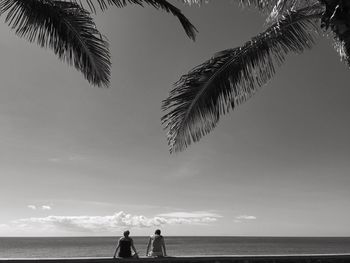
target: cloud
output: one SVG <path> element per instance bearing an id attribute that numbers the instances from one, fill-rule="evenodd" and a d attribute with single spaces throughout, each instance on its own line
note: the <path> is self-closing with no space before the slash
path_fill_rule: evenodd
<path id="1" fill-rule="evenodd" d="M 200 218 L 209 217 L 216 218 L 221 217 L 223 216 L 214 213 L 201 211 L 196 211 L 198 212 L 174 212 L 170 213 L 160 214 L 158 216 L 174 218 Z"/>
<path id="2" fill-rule="evenodd" d="M 48 159 L 49 162 L 57 163 L 66 162 L 83 161 L 85 158 L 84 156 L 77 154 L 71 154 L 67 156 L 55 157 L 53 157 Z"/>
<path id="3" fill-rule="evenodd" d="M 235 223 L 242 223 L 244 221 L 252 220 L 256 220 L 257 218 L 256 216 L 248 215 L 238 215 L 240 216 L 236 216 L 234 220 Z"/>
<path id="4" fill-rule="evenodd" d="M 241 220 L 239 219 L 248 220 L 253 220 L 257 219 L 257 217 L 248 215 L 239 215 L 241 216 L 237 216 L 236 219 Z"/>
<path id="5" fill-rule="evenodd" d="M 44 210 L 50 210 L 53 208 L 49 205 L 43 205 L 39 206 L 30 204 L 31 205 L 27 205 L 27 209 L 28 208 L 32 210 L 39 210 L 37 209 Z"/>
<path id="6" fill-rule="evenodd" d="M 170 224 L 205 224 L 217 221 L 218 217 L 219 218 L 223 216 L 209 212 L 201 211 L 198 211 L 194 212 L 174 212 L 162 214 L 157 215 L 160 217 L 163 217 Z"/>
<path id="7" fill-rule="evenodd" d="M 165 214 L 162 216 L 147 217 L 142 215 L 132 215 L 121 211 L 112 215 L 102 216 L 55 216 L 53 215 L 45 217 L 35 217 L 16 220 L 12 222 L 14 227 L 26 230 L 40 229 L 42 231 L 62 232 L 85 233 L 110 233 L 120 231 L 120 229 L 128 227 L 142 228 L 159 227 L 163 225 L 182 224 L 207 224 L 216 221 L 218 216 L 213 216 L 216 214 L 206 213 L 173 213 Z"/>

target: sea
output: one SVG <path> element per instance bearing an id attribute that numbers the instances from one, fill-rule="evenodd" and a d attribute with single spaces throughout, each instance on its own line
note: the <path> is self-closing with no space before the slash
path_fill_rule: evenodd
<path id="1" fill-rule="evenodd" d="M 186 256 L 209 255 L 272 255 L 295 254 L 327 254 L 350 253 L 350 237 L 197 237 L 177 237 L 165 237 L 167 252 L 168 256 Z M 117 243 L 118 237 L 0 237 L 0 258 L 53 258 L 76 257 L 112 257 Z M 133 237 L 135 246 L 138 251 L 140 256 L 145 256 L 148 237 Z"/>

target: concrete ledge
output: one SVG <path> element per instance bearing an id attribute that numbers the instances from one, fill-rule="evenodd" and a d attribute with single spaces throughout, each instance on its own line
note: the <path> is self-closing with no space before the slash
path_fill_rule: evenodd
<path id="1" fill-rule="evenodd" d="M 143 262 L 152 263 L 203 263 L 350 263 L 350 254 L 329 254 L 325 255 L 255 255 L 233 256 L 206 256 L 184 257 L 175 257 L 153 258 L 126 259 L 98 258 L 45 258 L 41 259 L 35 258 L 17 259 L 0 259 L 0 263 L 117 263 L 139 263 Z"/>

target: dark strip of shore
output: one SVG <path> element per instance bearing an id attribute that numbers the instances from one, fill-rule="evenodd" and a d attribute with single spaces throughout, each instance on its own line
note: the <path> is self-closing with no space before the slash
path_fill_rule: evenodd
<path id="1" fill-rule="evenodd" d="M 270 255 L 238 256 L 208 256 L 186 257 L 174 257 L 152 258 L 144 258 L 135 259 L 133 258 L 127 259 L 97 258 L 63 258 L 41 259 L 34 258 L 18 259 L 0 259 L 0 263 L 124 263 L 166 263 L 350 263 L 350 254 L 329 254 L 325 255 Z"/>

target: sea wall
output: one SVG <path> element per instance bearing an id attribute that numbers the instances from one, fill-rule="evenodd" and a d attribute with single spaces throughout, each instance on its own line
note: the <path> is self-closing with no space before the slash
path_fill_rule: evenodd
<path id="1" fill-rule="evenodd" d="M 33 259 L 0 259 L 0 263 L 125 263 L 196 263 L 350 263 L 350 254 L 338 254 L 336 255 L 292 255 L 248 256 L 222 256 L 188 257 L 176 257 L 154 258 L 124 259 L 98 258 L 79 258 Z"/>

